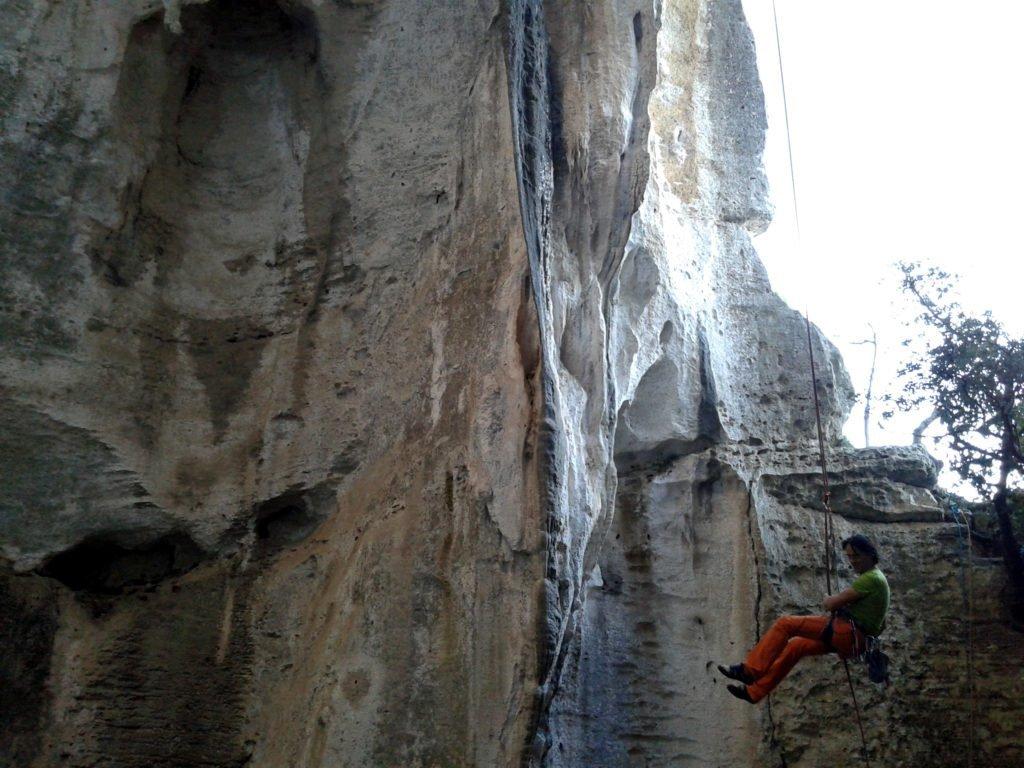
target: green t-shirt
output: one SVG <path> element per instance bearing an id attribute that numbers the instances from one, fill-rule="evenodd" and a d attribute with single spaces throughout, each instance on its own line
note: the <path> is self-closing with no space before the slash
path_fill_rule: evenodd
<path id="1" fill-rule="evenodd" d="M 877 636 L 885 627 L 885 618 L 890 602 L 890 590 L 885 576 L 876 566 L 858 576 L 851 585 L 852 589 L 862 595 L 860 599 L 853 603 L 846 606 L 846 610 L 859 627 L 867 634 Z"/>

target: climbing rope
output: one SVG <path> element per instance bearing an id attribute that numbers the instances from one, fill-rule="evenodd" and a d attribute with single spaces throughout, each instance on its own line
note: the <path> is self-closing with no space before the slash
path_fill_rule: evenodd
<path id="1" fill-rule="evenodd" d="M 788 110 L 788 102 L 786 91 L 777 11 L 775 1 L 772 0 L 773 21 L 777 47 L 777 54 L 779 65 L 780 82 L 784 111 L 784 120 L 791 185 L 791 190 L 794 212 L 794 221 L 797 240 L 801 239 L 794 166 Z"/>
<path id="2" fill-rule="evenodd" d="M 815 369 L 809 314 L 805 315 L 810 366 L 815 409 L 820 465 L 821 469 L 823 488 L 822 502 L 826 512 L 825 521 L 825 550 L 826 584 L 827 595 L 832 593 L 832 581 L 831 577 L 834 557 L 834 549 L 835 545 L 830 502 L 831 495 L 826 466 L 825 452 L 818 394 L 818 388 Z"/>
<path id="3" fill-rule="evenodd" d="M 825 562 L 827 595 L 832 593 L 832 574 L 835 547 L 831 505 L 830 504 L 831 494 L 828 480 L 823 433 L 813 352 L 809 311 L 805 316 L 815 412 L 823 488 L 822 502 L 825 509 Z M 788 109 L 778 18 L 775 0 L 772 0 L 772 7 L 784 111 L 784 117 L 794 214 L 794 220 L 798 246 L 800 239 L 799 211 Z M 843 665 L 854 705 L 862 746 L 862 755 L 867 766 L 871 768 L 862 718 L 847 660 L 842 658 Z"/>
<path id="4" fill-rule="evenodd" d="M 832 589 L 831 572 L 834 548 L 834 529 L 832 523 L 832 510 L 830 504 L 831 495 L 829 486 L 817 383 L 814 360 L 809 314 L 805 315 L 812 385 L 823 488 L 822 502 L 825 509 L 825 548 L 826 582 L 827 593 L 831 595 Z M 871 764 L 868 754 L 865 732 L 858 702 L 847 659 L 841 656 L 854 707 L 862 745 L 862 754 L 866 765 L 870 768 Z"/>

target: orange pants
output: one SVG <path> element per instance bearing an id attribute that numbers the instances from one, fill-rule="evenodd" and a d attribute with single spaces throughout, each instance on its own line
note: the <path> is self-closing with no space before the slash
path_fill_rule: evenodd
<path id="1" fill-rule="evenodd" d="M 848 620 L 836 618 L 833 625 L 834 631 L 831 650 L 820 638 L 829 620 L 829 616 L 806 616 L 786 615 L 778 619 L 749 653 L 743 663 L 745 671 L 756 681 L 746 687 L 752 701 L 757 702 L 769 694 L 785 677 L 802 657 L 835 652 L 845 658 L 857 655 L 864 647 L 864 637 Z"/>

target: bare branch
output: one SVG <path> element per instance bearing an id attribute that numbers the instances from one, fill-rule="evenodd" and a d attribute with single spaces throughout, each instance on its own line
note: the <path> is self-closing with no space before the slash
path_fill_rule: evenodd
<path id="1" fill-rule="evenodd" d="M 921 445 L 924 431 L 933 423 L 938 419 L 938 410 L 933 409 L 930 415 L 923 420 L 913 431 L 913 445 Z"/>

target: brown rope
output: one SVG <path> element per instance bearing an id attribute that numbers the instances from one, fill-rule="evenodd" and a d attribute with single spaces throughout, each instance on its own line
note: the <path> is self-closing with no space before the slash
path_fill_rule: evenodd
<path id="1" fill-rule="evenodd" d="M 823 496 L 822 501 L 826 512 L 825 521 L 825 558 L 827 594 L 831 594 L 832 584 L 833 555 L 835 547 L 830 500 L 831 496 L 826 465 L 824 443 L 811 336 L 811 330 L 808 311 L 806 318 L 808 347 L 812 380 L 823 487 Z M 785 119 L 785 124 L 796 233 L 798 244 L 800 239 L 799 212 L 797 197 L 794 165 L 788 113 L 788 100 L 786 96 L 778 18 L 775 0 L 771 0 L 779 64 L 779 68 Z M 855 691 L 847 661 L 844 657 L 843 663 L 853 700 L 860 733 L 865 763 L 871 768 L 870 760 L 868 756 L 865 734 Z"/>
<path id="2" fill-rule="evenodd" d="M 833 556 L 835 544 L 830 501 L 831 496 L 826 465 L 825 450 L 818 395 L 818 388 L 814 360 L 809 313 L 805 315 L 813 395 L 816 419 L 819 454 L 823 486 L 822 502 L 826 512 L 825 521 L 825 555 L 827 595 L 832 593 L 832 582 Z"/>
<path id="3" fill-rule="evenodd" d="M 866 764 L 870 767 L 871 764 L 868 756 L 865 733 L 858 702 L 855 691 L 847 659 L 842 658 L 843 665 L 853 701 L 863 750 L 863 756 Z"/>
<path id="4" fill-rule="evenodd" d="M 815 371 L 809 312 L 805 314 L 809 356 L 816 421 L 823 490 L 822 502 L 825 509 L 825 556 L 827 593 L 831 594 L 832 588 L 831 584 L 832 556 L 834 549 L 834 535 L 831 517 L 830 494 L 827 469 L 816 374 Z M 847 659 L 841 657 L 854 705 L 862 746 L 862 755 L 866 765 L 870 768 L 871 764 L 867 748 L 866 737 L 854 686 Z"/>

